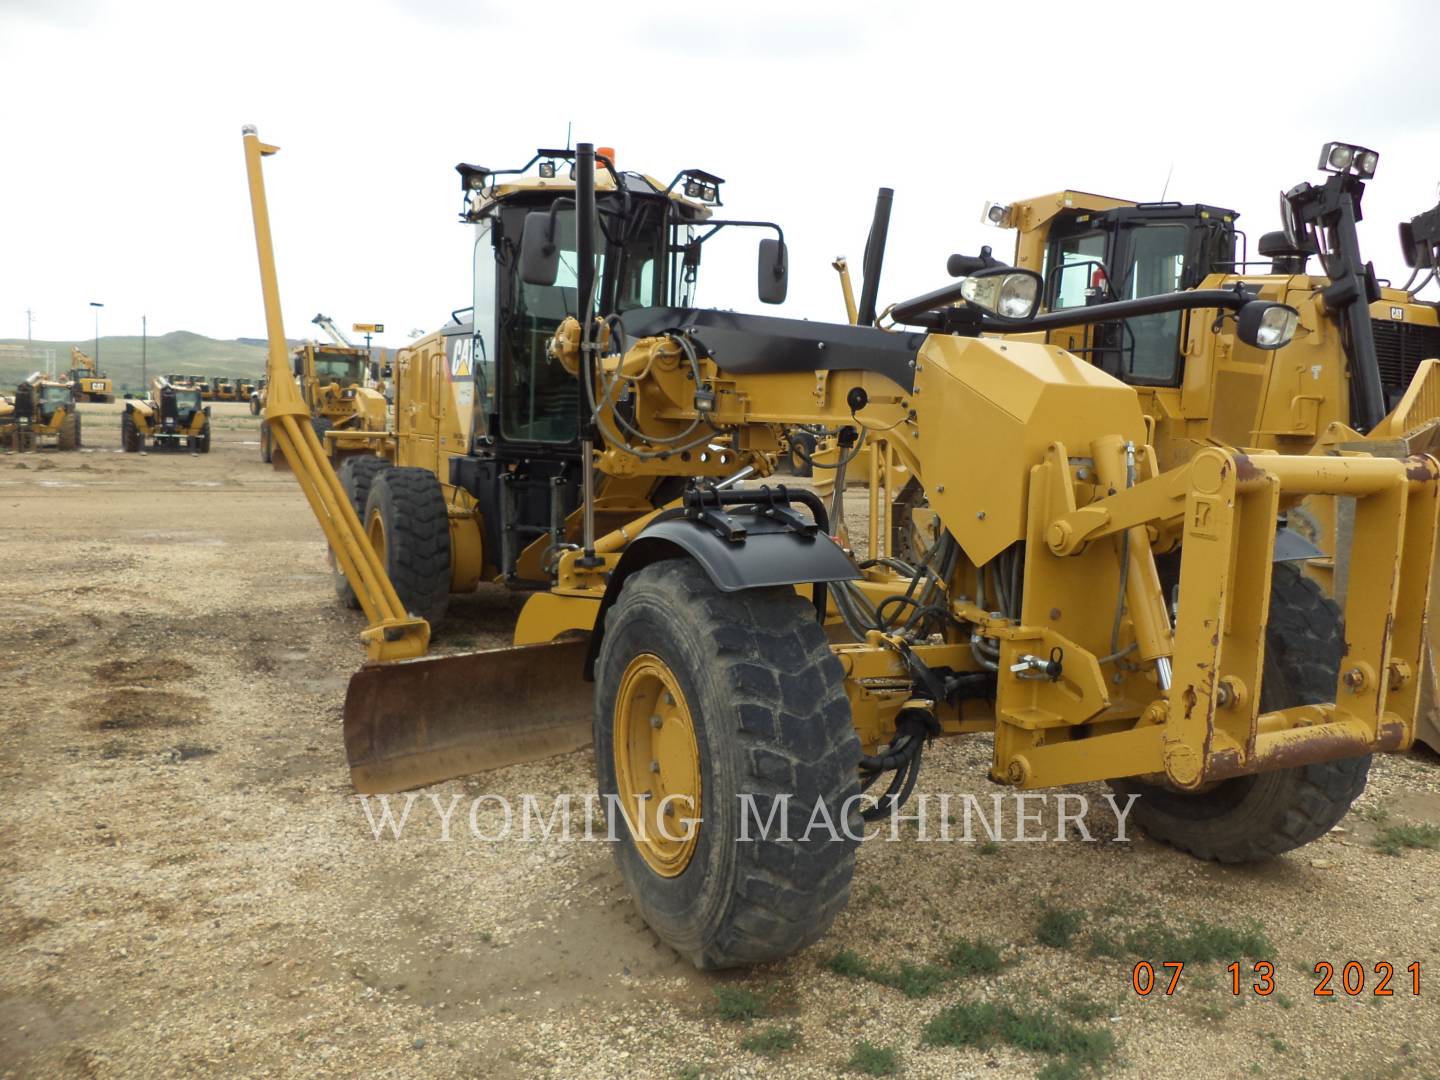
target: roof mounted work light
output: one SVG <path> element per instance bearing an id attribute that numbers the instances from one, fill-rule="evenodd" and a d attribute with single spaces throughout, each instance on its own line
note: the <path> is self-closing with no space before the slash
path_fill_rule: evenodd
<path id="1" fill-rule="evenodd" d="M 1378 161 L 1378 153 L 1360 146 L 1339 142 L 1329 142 L 1324 145 L 1318 166 L 1321 170 L 1336 173 L 1350 173 L 1364 179 L 1373 178 Z"/>

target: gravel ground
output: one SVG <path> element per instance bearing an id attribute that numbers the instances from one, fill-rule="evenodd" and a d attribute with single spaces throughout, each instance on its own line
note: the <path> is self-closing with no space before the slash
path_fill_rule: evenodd
<path id="1" fill-rule="evenodd" d="M 347 780 L 338 726 L 346 679 L 361 660 L 358 617 L 335 604 L 321 537 L 292 479 L 260 465 L 256 424 L 239 406 L 219 406 L 211 455 L 118 453 L 118 407 L 86 406 L 86 450 L 0 458 L 0 781 L 0 1076 L 311 1075 L 532 1077 L 836 1076 L 862 1040 L 893 1050 L 906 1077 L 1065 1074 L 1066 1060 L 996 1040 L 982 1049 L 924 1045 L 924 1025 L 952 1003 L 981 1001 L 1063 1017 L 1115 1039 L 1105 1070 L 1118 1076 L 1440 1076 L 1435 980 L 1440 977 L 1440 851 L 1379 852 L 1372 840 L 1393 823 L 1440 823 L 1440 768 L 1431 754 L 1377 760 L 1357 811 L 1321 842 L 1260 867 L 1218 869 L 1133 835 L 1121 844 L 1108 812 L 1090 819 L 1096 843 L 1069 841 L 1032 843 L 922 842 L 907 825 L 900 840 L 863 846 L 850 906 L 824 941 L 784 963 L 744 974 L 702 977 L 676 958 L 638 920 L 603 843 L 475 841 L 466 817 L 476 795 L 584 796 L 594 784 L 589 751 L 438 786 L 416 802 L 401 838 L 376 838 Z M 1136 996 L 1126 932 L 1157 923 L 1181 930 L 1198 921 L 1229 929 L 1262 927 L 1265 954 L 1188 963 L 1175 995 Z M 832 970 L 839 949 L 872 964 L 929 964 L 959 937 L 994 944 L 1001 970 L 946 979 L 924 997 Z M 945 819 L 933 800 L 973 793 L 989 807 L 988 739 L 949 740 L 928 754 L 920 789 L 931 796 L 930 833 Z M 449 647 L 505 643 L 519 604 L 496 589 L 455 602 Z M 1369 973 L 1362 996 L 1314 997 L 1315 963 L 1361 962 Z M 1227 963 L 1272 960 L 1277 992 L 1231 996 Z M 1036 927 L 1044 904 L 1075 921 L 1068 945 L 1042 945 Z M 724 1020 L 716 994 L 751 990 L 768 1018 Z M 776 1024 L 796 1037 L 771 1058 L 741 1046 Z M 1395 965 L 1391 997 L 1371 994 L 1378 962 Z M 486 834 L 501 827 L 492 802 L 475 819 Z M 460 797 L 447 842 L 437 812 Z M 1423 996 L 1412 996 L 1406 965 L 1420 962 Z"/>

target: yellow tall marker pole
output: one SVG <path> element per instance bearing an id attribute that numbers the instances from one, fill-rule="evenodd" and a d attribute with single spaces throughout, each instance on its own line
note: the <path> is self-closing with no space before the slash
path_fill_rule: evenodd
<path id="1" fill-rule="evenodd" d="M 294 473 L 330 545 L 337 562 L 360 601 L 370 625 L 362 634 L 370 660 L 385 661 L 422 657 L 428 649 L 430 625 L 423 619 L 407 614 L 373 548 L 365 538 L 363 528 L 340 483 L 311 424 L 309 411 L 290 374 L 261 161 L 279 149 L 261 142 L 254 126 L 242 128 L 268 337 L 266 416 L 275 447 Z"/>

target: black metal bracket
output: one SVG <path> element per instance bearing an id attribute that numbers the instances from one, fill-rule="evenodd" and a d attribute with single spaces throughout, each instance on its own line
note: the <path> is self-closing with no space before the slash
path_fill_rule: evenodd
<path id="1" fill-rule="evenodd" d="M 729 542 L 742 543 L 748 532 L 739 519 L 746 514 L 780 524 L 788 531 L 803 537 L 812 538 L 822 530 L 828 531 L 828 517 L 818 496 L 808 490 L 792 490 L 783 485 L 763 485 L 758 488 L 725 490 L 704 486 L 693 486 L 684 493 L 684 514 L 687 519 L 704 525 Z M 808 518 L 795 509 L 792 503 L 801 503 L 812 512 Z M 738 513 L 725 512 L 727 507 L 741 508 Z"/>

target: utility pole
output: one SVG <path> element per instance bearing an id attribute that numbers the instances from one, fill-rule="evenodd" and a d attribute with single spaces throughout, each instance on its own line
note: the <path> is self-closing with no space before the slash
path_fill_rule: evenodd
<path id="1" fill-rule="evenodd" d="M 95 309 L 95 355 L 94 359 L 95 367 L 95 374 L 99 374 L 102 370 L 100 360 L 100 351 L 98 343 L 99 333 L 99 321 L 100 311 L 104 306 L 103 302 L 90 302 L 90 306 Z"/>
<path id="2" fill-rule="evenodd" d="M 26 310 L 27 324 L 27 338 L 26 363 L 27 369 L 33 361 L 33 311 L 28 305 Z"/>
<path id="3" fill-rule="evenodd" d="M 147 316 L 142 315 L 142 377 L 141 384 L 142 388 L 148 387 L 147 356 L 147 341 L 148 335 Z"/>

